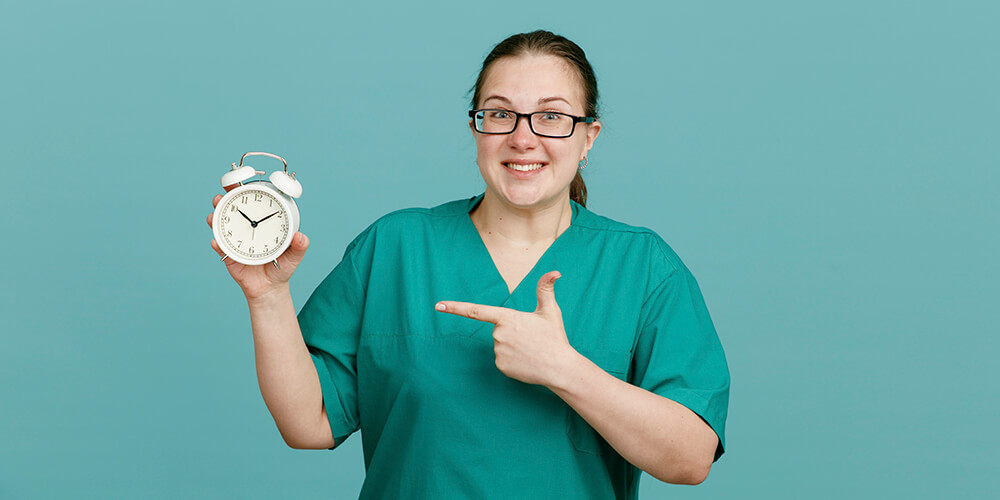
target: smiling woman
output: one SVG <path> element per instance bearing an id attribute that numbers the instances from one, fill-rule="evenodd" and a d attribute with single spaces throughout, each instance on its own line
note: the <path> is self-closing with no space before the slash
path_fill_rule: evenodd
<path id="1" fill-rule="evenodd" d="M 488 68 L 486 77 L 481 79 L 480 100 L 474 113 L 484 118 L 473 117 L 471 127 L 475 134 L 480 171 L 487 184 L 486 207 L 498 202 L 507 205 L 508 209 L 549 210 L 556 206 L 566 207 L 563 198 L 569 198 L 570 183 L 579 176 L 579 164 L 587 155 L 599 133 L 601 125 L 591 117 L 583 118 L 578 115 L 585 115 L 584 94 L 574 69 L 562 58 L 554 55 L 529 53 L 521 56 L 496 59 Z M 590 121 L 576 134 L 577 118 Z M 527 119 L 527 126 L 518 127 L 523 118 Z"/>
<path id="2" fill-rule="evenodd" d="M 730 378 L 725 357 L 696 281 L 672 249 L 652 231 L 613 221 L 585 209 L 586 191 L 579 173 L 599 134 L 596 78 L 583 52 L 575 43 L 546 31 L 515 35 L 497 45 L 486 59 L 474 88 L 469 126 L 477 147 L 477 164 L 487 187 L 484 193 L 428 209 L 405 209 L 382 217 L 353 240 L 340 263 L 319 286 L 296 318 L 287 283 L 309 244 L 300 232 L 275 266 L 226 265 L 246 295 L 250 308 L 261 392 L 287 444 L 297 448 L 334 448 L 356 430 L 362 430 L 366 472 L 362 498 L 635 498 L 641 470 L 663 481 L 690 484 L 702 482 L 723 451 Z"/>

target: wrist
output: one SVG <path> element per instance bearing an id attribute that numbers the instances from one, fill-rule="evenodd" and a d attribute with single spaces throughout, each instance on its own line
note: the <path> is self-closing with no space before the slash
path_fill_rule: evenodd
<path id="1" fill-rule="evenodd" d="M 290 298 L 290 288 L 287 281 L 273 286 L 261 291 L 253 292 L 244 291 L 249 308 L 266 307 L 282 302 L 285 298 Z"/>
<path id="2" fill-rule="evenodd" d="M 545 384 L 548 388 L 557 394 L 564 393 L 568 393 L 574 391 L 575 386 L 583 380 L 582 375 L 588 364 L 593 364 L 588 359 L 577 351 L 572 346 L 567 345 L 566 349 L 554 357 L 554 361 L 551 373 L 548 378 L 550 383 Z"/>

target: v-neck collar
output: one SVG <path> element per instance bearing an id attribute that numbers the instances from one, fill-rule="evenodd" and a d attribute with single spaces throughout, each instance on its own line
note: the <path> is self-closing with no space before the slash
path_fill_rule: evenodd
<path id="1" fill-rule="evenodd" d="M 504 296 L 500 302 L 494 305 L 516 308 L 523 301 L 515 299 L 525 294 L 524 289 L 531 288 L 533 292 L 529 295 L 534 298 L 534 284 L 546 273 L 556 269 L 542 269 L 542 266 L 556 266 L 556 256 L 560 247 L 566 244 L 566 240 L 571 239 L 579 211 L 579 205 L 571 200 L 571 218 L 570 225 L 549 246 L 534 264 L 531 269 L 516 286 L 513 291 L 510 291 L 505 280 L 499 271 L 481 235 L 471 219 L 471 213 L 483 200 L 485 193 L 469 199 L 463 222 L 471 236 L 476 255 L 472 265 L 488 266 L 492 269 L 490 281 L 487 288 L 492 290 L 498 287 L 504 292 Z M 534 306 L 533 299 L 530 305 Z"/>

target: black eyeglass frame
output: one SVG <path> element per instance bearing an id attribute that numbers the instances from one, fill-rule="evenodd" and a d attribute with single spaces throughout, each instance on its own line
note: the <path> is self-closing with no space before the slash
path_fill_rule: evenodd
<path id="1" fill-rule="evenodd" d="M 575 127 L 577 123 L 594 123 L 595 117 L 584 117 L 576 116 L 565 113 L 550 111 L 539 111 L 523 114 L 511 110 L 499 108 L 483 108 L 470 110 L 468 114 L 473 121 L 473 128 L 478 133 L 490 135 L 506 135 L 514 133 L 522 117 L 527 118 L 528 125 L 531 132 L 540 137 L 553 138 L 567 138 L 572 136 L 575 132 Z M 572 119 L 573 125 L 570 131 L 567 135 L 559 135 L 557 136 L 539 133 L 534 130 L 531 117 L 537 114 L 555 114 L 568 117 Z M 515 121 L 512 130 L 505 132 L 487 132 L 479 130 L 476 124 L 475 118 L 477 113 L 487 111 L 500 111 L 516 115 Z"/>

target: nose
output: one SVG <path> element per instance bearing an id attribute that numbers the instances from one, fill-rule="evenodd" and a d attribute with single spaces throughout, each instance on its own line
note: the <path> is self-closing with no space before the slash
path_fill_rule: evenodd
<path id="1" fill-rule="evenodd" d="M 531 131 L 529 120 L 529 116 L 520 116 L 512 133 L 508 135 L 508 142 L 516 149 L 532 149 L 538 142 L 538 137 Z M 524 122 L 522 125 L 522 119 Z"/>

